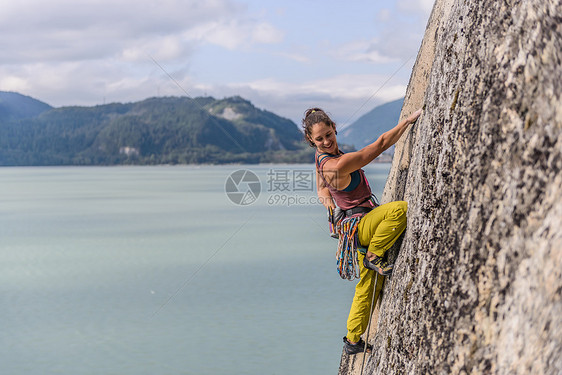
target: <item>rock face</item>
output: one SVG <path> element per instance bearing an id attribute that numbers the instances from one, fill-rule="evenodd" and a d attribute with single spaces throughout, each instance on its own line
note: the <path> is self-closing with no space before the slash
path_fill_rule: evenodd
<path id="1" fill-rule="evenodd" d="M 375 312 L 369 340 L 374 346 L 373 354 L 366 359 L 364 374 L 562 374 L 562 3 L 558 0 L 499 1 L 437 0 L 412 75 L 401 117 L 406 116 L 416 108 L 425 106 L 424 114 L 397 145 L 392 168 L 382 202 L 403 199 L 409 202 L 408 226 L 397 257 L 392 278 L 386 282 L 383 297 Z M 349 357 L 343 355 L 339 374 L 359 373 L 361 355 Z"/>

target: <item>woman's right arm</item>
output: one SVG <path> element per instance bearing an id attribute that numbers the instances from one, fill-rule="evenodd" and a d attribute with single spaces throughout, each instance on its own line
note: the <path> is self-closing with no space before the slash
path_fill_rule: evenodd
<path id="1" fill-rule="evenodd" d="M 328 187 L 324 185 L 323 181 L 320 176 L 318 170 L 316 171 L 317 193 L 318 197 L 321 203 L 327 208 L 332 207 L 330 208 L 335 208 L 336 206 L 330 193 Z"/>

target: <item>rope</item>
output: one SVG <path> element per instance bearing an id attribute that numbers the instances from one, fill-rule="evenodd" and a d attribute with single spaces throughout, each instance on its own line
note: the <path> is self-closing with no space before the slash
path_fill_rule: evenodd
<path id="1" fill-rule="evenodd" d="M 372 317 L 373 309 L 374 311 L 375 298 L 378 280 L 378 274 L 379 273 L 375 272 L 375 283 L 371 305 L 369 318 L 368 325 L 366 333 L 364 350 L 364 354 L 361 368 L 360 375 L 363 375 L 364 366 L 366 361 L 367 355 L 367 349 L 369 338 L 369 334 Z"/>
<path id="2" fill-rule="evenodd" d="M 381 86 L 379 86 L 377 90 L 354 112 L 344 124 L 348 124 L 355 115 L 373 98 L 390 80 L 414 57 L 414 55 L 411 55 L 408 59 L 404 61 L 400 67 L 395 71 L 392 74 Z"/>
<path id="3" fill-rule="evenodd" d="M 358 261 L 357 250 L 361 246 L 357 237 L 357 226 L 363 215 L 358 215 L 342 219 L 337 225 L 337 231 L 339 239 L 338 244 L 338 248 L 336 253 L 337 269 L 339 274 L 342 279 L 352 280 L 360 278 L 360 270 Z"/>

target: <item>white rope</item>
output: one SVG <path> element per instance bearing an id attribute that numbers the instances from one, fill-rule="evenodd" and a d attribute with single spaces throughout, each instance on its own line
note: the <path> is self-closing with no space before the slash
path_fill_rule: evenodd
<path id="1" fill-rule="evenodd" d="M 365 363 L 367 356 L 367 351 L 371 321 L 374 308 L 376 292 L 377 288 L 378 278 L 378 274 L 375 270 L 375 282 L 371 304 L 370 312 L 367 330 L 366 333 L 365 341 L 364 354 L 361 368 L 360 375 L 363 375 L 363 372 Z"/>

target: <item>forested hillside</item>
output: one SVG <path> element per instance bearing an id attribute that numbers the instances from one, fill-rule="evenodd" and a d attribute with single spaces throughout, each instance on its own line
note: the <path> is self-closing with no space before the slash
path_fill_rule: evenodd
<path id="1" fill-rule="evenodd" d="M 150 98 L 140 102 L 123 104 L 117 103 L 92 107 L 65 107 L 46 110 L 35 116 L 0 118 L 0 165 L 86 165 L 214 163 L 313 162 L 313 150 L 303 142 L 302 134 L 295 123 L 270 112 L 256 108 L 249 101 L 236 97 L 219 100 L 209 97 L 191 99 L 186 97 Z"/>

